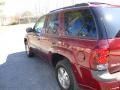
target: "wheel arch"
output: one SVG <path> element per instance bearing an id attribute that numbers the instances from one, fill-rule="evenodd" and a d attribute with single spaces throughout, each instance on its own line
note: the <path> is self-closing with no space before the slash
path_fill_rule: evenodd
<path id="1" fill-rule="evenodd" d="M 55 48 L 54 47 L 54 52 L 50 53 L 52 54 L 51 61 L 54 66 L 56 65 L 58 61 L 63 60 L 67 60 L 72 64 L 77 63 L 77 61 L 75 59 L 73 52 L 67 49 L 59 47 Z M 54 62 L 55 62 L 55 63 L 54 64 Z"/>
<path id="2" fill-rule="evenodd" d="M 53 53 L 52 55 L 51 62 L 54 68 L 56 66 L 59 61 L 63 60 L 67 60 L 70 64 L 73 71 L 76 79 L 78 83 L 80 83 L 82 79 L 82 74 L 78 66 L 78 62 L 77 62 L 76 58 L 75 58 L 73 53 L 69 51 L 68 50 L 64 51 L 61 50 L 61 52 Z M 79 78 L 79 79 L 78 80 L 78 78 Z"/>
<path id="3" fill-rule="evenodd" d="M 51 62 L 54 68 L 56 66 L 59 61 L 64 60 L 68 60 L 70 62 L 68 58 L 63 55 L 62 55 L 58 53 L 54 53 L 52 54 L 52 58 Z"/>

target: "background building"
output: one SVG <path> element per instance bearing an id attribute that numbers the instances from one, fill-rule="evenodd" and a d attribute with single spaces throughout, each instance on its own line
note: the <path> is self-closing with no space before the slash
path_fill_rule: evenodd
<path id="1" fill-rule="evenodd" d="M 77 4 L 84 2 L 103 2 L 107 3 L 118 4 L 120 5 L 120 1 L 118 0 L 114 1 L 116 0 L 0 0 L 0 25 L 5 25 L 23 23 L 29 23 L 37 20 L 37 18 L 44 14 L 45 14 L 52 10 L 63 7 L 72 5 Z"/>

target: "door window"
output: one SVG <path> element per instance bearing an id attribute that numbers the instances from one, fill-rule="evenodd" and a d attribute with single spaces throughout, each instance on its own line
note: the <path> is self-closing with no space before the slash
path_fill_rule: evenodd
<path id="1" fill-rule="evenodd" d="M 58 14 L 52 14 L 48 16 L 48 20 L 46 33 L 54 35 L 52 34 L 58 34 L 59 23 L 58 18 Z"/>
<path id="2" fill-rule="evenodd" d="M 45 20 L 45 16 L 44 16 L 40 18 L 37 22 L 34 27 L 35 32 L 38 33 L 43 33 L 45 31 L 43 29 Z"/>

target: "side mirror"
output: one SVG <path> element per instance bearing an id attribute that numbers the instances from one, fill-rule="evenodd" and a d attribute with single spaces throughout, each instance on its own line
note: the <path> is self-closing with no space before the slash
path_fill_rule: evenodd
<path id="1" fill-rule="evenodd" d="M 29 32 L 33 32 L 33 29 L 31 27 L 27 27 L 29 28 L 26 28 L 26 32 L 29 33 Z"/>

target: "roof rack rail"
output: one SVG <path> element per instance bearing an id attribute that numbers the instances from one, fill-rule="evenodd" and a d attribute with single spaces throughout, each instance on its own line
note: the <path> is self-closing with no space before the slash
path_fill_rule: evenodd
<path id="1" fill-rule="evenodd" d="M 49 11 L 52 12 L 59 10 L 65 9 L 73 7 L 84 6 L 88 6 L 90 4 L 86 3 L 80 3 L 82 4 L 76 4 L 71 6 L 60 8 L 55 10 Z"/>
<path id="2" fill-rule="evenodd" d="M 57 9 L 50 11 L 51 12 L 57 11 L 60 10 L 67 8 L 70 8 L 74 6 L 67 6 L 69 7 L 65 7 Z"/>
<path id="3" fill-rule="evenodd" d="M 90 4 L 96 4 L 97 5 L 101 4 L 105 4 L 107 3 L 97 2 L 87 2 Z"/>
<path id="4" fill-rule="evenodd" d="M 102 4 L 106 4 L 101 2 L 87 2 L 89 3 L 84 3 L 76 4 L 71 6 L 60 8 L 55 10 L 49 11 L 52 12 L 64 9 L 73 8 L 71 7 L 75 8 L 73 7 L 85 6 L 98 5 Z M 108 6 L 109 5 L 111 4 L 107 4 Z"/>
<path id="5" fill-rule="evenodd" d="M 83 3 L 79 4 L 75 4 L 74 6 L 76 7 L 79 6 L 88 6 L 90 4 L 88 3 Z"/>

